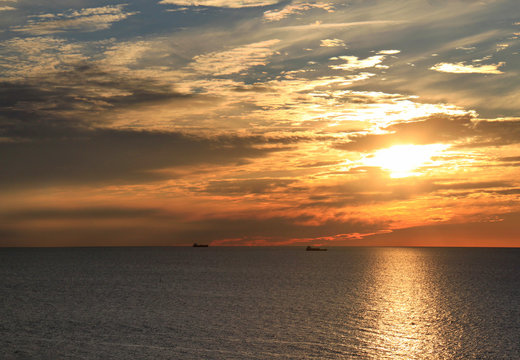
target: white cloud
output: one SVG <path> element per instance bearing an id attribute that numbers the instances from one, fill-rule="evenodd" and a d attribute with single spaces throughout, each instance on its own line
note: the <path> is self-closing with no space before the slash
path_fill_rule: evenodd
<path id="1" fill-rule="evenodd" d="M 378 51 L 377 54 L 388 55 L 392 55 L 397 54 L 401 52 L 400 50 L 380 50 L 382 51 Z"/>
<path id="2" fill-rule="evenodd" d="M 276 4 L 279 1 L 273 0 L 212 0 L 163 0 L 158 3 L 161 4 L 167 5 L 190 6 L 205 6 L 212 7 L 233 8 L 254 7 L 267 6 Z"/>
<path id="3" fill-rule="evenodd" d="M 16 8 L 9 6 L 2 6 L 1 8 L 0 6 L 0 11 L 9 11 L 16 10 Z"/>
<path id="4" fill-rule="evenodd" d="M 323 39 L 325 40 L 321 40 L 321 42 L 320 46 L 323 47 L 345 47 L 346 45 L 342 40 L 338 39 Z"/>
<path id="5" fill-rule="evenodd" d="M 112 23 L 123 20 L 132 15 L 136 15 L 136 12 L 124 12 L 122 8 L 126 5 L 122 5 L 107 6 L 95 8 L 89 8 L 78 10 L 71 10 L 67 12 L 58 14 L 44 14 L 35 16 L 28 21 L 26 25 L 12 28 L 13 31 L 26 32 L 37 35 L 43 35 L 68 31 L 73 30 L 87 32 L 91 32 L 110 28 Z"/>
<path id="6" fill-rule="evenodd" d="M 228 75 L 240 72 L 253 66 L 266 65 L 266 58 L 270 56 L 275 52 L 271 47 L 280 41 L 276 39 L 265 41 L 246 45 L 229 50 L 218 52 L 213 52 L 194 57 L 193 62 L 190 67 L 199 73 L 217 75 Z"/>
<path id="7" fill-rule="evenodd" d="M 343 70 L 350 71 L 359 69 L 363 69 L 373 67 L 379 64 L 384 60 L 385 56 L 383 55 L 378 55 L 370 57 L 364 59 L 360 59 L 355 56 L 340 56 L 339 58 L 347 61 L 347 63 L 338 65 L 331 65 L 330 68 L 337 70 Z"/>
<path id="8" fill-rule="evenodd" d="M 500 62 L 496 64 L 482 65 L 469 65 L 462 62 L 454 63 L 439 63 L 431 67 L 430 70 L 434 70 L 439 72 L 454 73 L 463 73 L 470 74 L 468 73 L 483 74 L 502 74 L 504 73 L 498 69 L 506 63 L 504 62 Z"/>
<path id="9" fill-rule="evenodd" d="M 319 8 L 327 11 L 332 12 L 334 8 L 332 5 L 325 3 L 298 3 L 292 4 L 286 6 L 280 10 L 269 10 L 264 13 L 264 19 L 267 21 L 278 21 L 283 19 L 287 17 L 292 14 L 301 13 L 301 12 L 310 10 L 312 8 Z"/>

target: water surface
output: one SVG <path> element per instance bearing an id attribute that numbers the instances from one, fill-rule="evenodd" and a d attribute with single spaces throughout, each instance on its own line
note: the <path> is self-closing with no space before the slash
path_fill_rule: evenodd
<path id="1" fill-rule="evenodd" d="M 0 249 L 1 294 L 0 359 L 53 359 L 276 359 L 520 359 L 520 249 L 370 248 L 331 248 L 326 252 L 307 252 L 302 248 L 81 248 L 59 249 Z"/>

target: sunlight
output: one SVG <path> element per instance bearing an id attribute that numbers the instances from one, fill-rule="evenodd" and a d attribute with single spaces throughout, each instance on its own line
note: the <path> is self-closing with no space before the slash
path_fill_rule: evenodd
<path id="1" fill-rule="evenodd" d="M 364 160 L 365 164 L 371 166 L 377 166 L 389 171 L 392 178 L 398 178 L 411 176 L 419 174 L 414 171 L 423 166 L 433 163 L 431 158 L 435 155 L 449 147 L 449 145 L 441 144 L 432 144 L 430 145 L 397 145 L 377 151 L 374 155 Z"/>

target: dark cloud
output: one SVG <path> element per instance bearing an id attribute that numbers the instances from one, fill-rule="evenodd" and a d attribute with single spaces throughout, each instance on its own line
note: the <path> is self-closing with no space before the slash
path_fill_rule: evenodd
<path id="1" fill-rule="evenodd" d="M 0 247 L 11 246 L 98 246 L 141 245 L 171 245 L 171 238 L 172 230 L 179 222 L 178 216 L 167 212 L 162 209 L 146 207 L 119 207 L 115 206 L 97 207 L 86 207 L 76 206 L 72 208 L 47 207 L 43 208 L 28 208 L 0 213 Z M 167 226 L 156 226 L 166 221 Z"/>
<path id="2" fill-rule="evenodd" d="M 291 179 L 281 179 L 271 178 L 269 179 L 258 179 L 236 180 L 222 180 L 210 181 L 203 191 L 208 193 L 220 195 L 235 195 L 258 194 L 272 193 L 278 189 L 286 190 L 287 186 L 296 181 Z"/>
<path id="3" fill-rule="evenodd" d="M 495 194 L 504 195 L 520 195 L 520 188 L 512 188 L 508 189 L 491 191 L 490 192 Z"/>
<path id="4" fill-rule="evenodd" d="M 384 148 L 399 144 L 413 144 L 420 145 L 444 142 L 451 142 L 466 137 L 474 135 L 472 118 L 468 116 L 451 117 L 446 115 L 436 115 L 413 122 L 405 122 L 391 125 L 382 129 L 388 132 L 387 134 L 377 134 L 355 135 L 349 136 L 349 142 L 343 143 L 338 143 L 334 146 L 339 149 L 353 151 L 369 151 L 377 149 Z"/>
<path id="5" fill-rule="evenodd" d="M 154 170 L 178 166 L 205 164 L 226 164 L 239 163 L 251 158 L 264 156 L 271 152 L 285 149 L 286 139 L 280 140 L 280 146 L 272 146 L 258 149 L 257 145 L 267 142 L 276 143 L 273 139 L 268 140 L 260 136 L 247 137 L 233 136 L 218 136 L 210 138 L 193 136 L 180 133 L 98 129 L 92 130 L 70 129 L 65 133 L 61 127 L 55 135 L 47 128 L 49 138 L 0 143 L 0 169 L 0 184 L 6 186 L 35 185 L 39 186 L 51 184 L 68 183 L 116 182 L 127 183 L 156 180 L 168 175 L 152 172 Z"/>
<path id="6" fill-rule="evenodd" d="M 303 164 L 298 167 L 305 168 L 324 167 L 326 167 L 334 165 L 337 165 L 341 162 L 335 161 L 319 161 L 314 163 L 304 164 Z"/>
<path id="7" fill-rule="evenodd" d="M 70 124 L 87 123 L 91 124 L 96 122 L 99 112 L 123 106 L 126 108 L 143 104 L 180 99 L 185 100 L 193 97 L 173 91 L 171 87 L 150 79 L 135 78 L 128 74 L 106 71 L 90 64 L 77 64 L 67 71 L 62 71 L 16 81 L 0 81 L 0 116 L 4 118 L 3 123 L 15 120 L 31 124 L 43 121 L 56 123 L 60 120 Z"/>
<path id="8" fill-rule="evenodd" d="M 17 232 L 10 229 L 4 229 L 0 227 L 0 247 L 11 246 L 17 246 L 17 241 L 16 241 L 19 234 Z"/>
<path id="9" fill-rule="evenodd" d="M 520 162 L 520 156 L 512 156 L 510 157 L 503 157 L 498 159 L 499 161 L 506 162 Z"/>
<path id="10" fill-rule="evenodd" d="M 301 192 L 312 194 L 301 204 L 300 208 L 316 207 L 321 208 L 342 208 L 346 206 L 357 206 L 394 201 L 403 201 L 411 199 L 419 195 L 432 194 L 447 194 L 451 197 L 465 197 L 471 194 L 485 192 L 501 193 L 505 194 L 509 191 L 515 191 L 514 183 L 506 181 L 468 182 L 429 180 L 420 180 L 412 178 L 391 180 L 385 179 L 376 179 L 371 174 L 359 179 L 332 186 L 322 186 L 314 188 L 301 189 Z M 488 190 L 494 188 L 498 190 Z M 467 190 L 462 192 L 459 190 Z"/>
<path id="11" fill-rule="evenodd" d="M 466 189 L 464 190 L 473 189 L 471 190 L 478 189 L 484 189 L 493 188 L 508 187 L 512 186 L 514 183 L 510 181 L 487 181 L 481 182 L 478 181 L 474 182 L 434 182 L 431 186 L 431 190 L 457 190 Z"/>
<path id="12" fill-rule="evenodd" d="M 293 217 L 278 216 L 266 218 L 259 213 L 239 214 L 234 216 L 203 218 L 196 220 L 187 220 L 182 218 L 182 214 L 170 214 L 158 209 L 150 209 L 88 208 L 71 210 L 71 214 L 67 214 L 67 209 L 47 209 L 27 209 L 11 215 L 3 215 L 4 227 L 0 226 L 0 246 L 117 246 L 121 245 L 132 246 L 162 246 L 188 244 L 195 242 L 206 243 L 234 239 L 234 244 L 248 244 L 251 240 L 260 239 L 266 244 L 286 241 L 290 239 L 305 238 L 314 238 L 348 233 L 373 232 L 388 227 L 387 222 L 335 219 L 317 223 L 313 217 L 304 215 Z M 60 226 L 48 226 L 25 222 L 34 220 L 49 221 L 53 224 L 60 223 Z"/>
<path id="13" fill-rule="evenodd" d="M 440 114 L 414 121 L 392 124 L 382 129 L 388 133 L 382 134 L 356 134 L 348 137 L 348 142 L 335 143 L 334 148 L 351 151 L 371 151 L 400 144 L 408 144 L 423 145 L 437 143 L 455 143 L 454 148 L 464 148 L 490 146 L 502 146 L 520 143 L 520 119 L 512 119 L 497 121 L 477 120 L 468 115 L 464 116 L 451 116 Z"/>
<path id="14" fill-rule="evenodd" d="M 180 238 L 190 241 L 209 242 L 218 240 L 233 239 L 242 239 L 243 242 L 253 239 L 263 239 L 269 242 L 285 241 L 296 238 L 311 238 L 336 235 L 354 232 L 370 232 L 379 230 L 389 225 L 375 220 L 368 222 L 364 222 L 360 220 L 330 220 L 319 224 L 309 223 L 305 223 L 312 218 L 304 216 L 294 218 L 285 218 L 281 217 L 263 218 L 257 218 L 251 217 L 232 219 L 227 218 L 211 219 L 204 219 L 203 221 L 191 223 L 191 229 L 181 232 L 176 235 Z"/>
<path id="15" fill-rule="evenodd" d="M 474 141 L 467 145 L 472 147 L 489 146 L 502 146 L 520 143 L 520 119 L 516 118 L 512 119 L 497 121 L 492 121 L 484 120 L 477 122 L 475 129 L 476 137 Z"/>
<path id="16" fill-rule="evenodd" d="M 162 213 L 159 209 L 147 208 L 129 208 L 107 207 L 98 207 L 94 208 L 51 208 L 29 209 L 9 212 L 0 216 L 0 218 L 11 221 L 44 220 L 69 220 L 80 219 L 84 220 L 103 219 L 130 219 L 134 218 L 156 216 Z"/>
<path id="17" fill-rule="evenodd" d="M 167 176 L 154 170 L 186 165 L 242 163 L 248 159 L 266 155 L 271 152 L 286 149 L 292 144 L 308 140 L 300 137 L 277 137 L 220 135 L 206 137 L 177 132 L 170 132 L 106 129 L 108 112 L 120 108 L 126 110 L 134 106 L 166 102 L 171 106 L 175 106 L 175 101 L 188 102 L 197 97 L 178 93 L 169 86 L 150 79 L 134 78 L 127 74 L 106 71 L 89 64 L 77 64 L 71 69 L 21 81 L 3 81 L 0 85 L 0 184 L 7 186 L 16 186 L 76 183 L 111 182 L 131 183 L 161 179 Z M 271 145 L 264 149 L 257 145 Z"/>

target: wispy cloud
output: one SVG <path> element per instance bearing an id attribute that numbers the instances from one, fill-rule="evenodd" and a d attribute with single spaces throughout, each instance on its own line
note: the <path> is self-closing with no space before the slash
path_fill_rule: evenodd
<path id="1" fill-rule="evenodd" d="M 298 14 L 304 11 L 307 11 L 314 8 L 322 9 L 333 13 L 334 9 L 333 5 L 326 3 L 310 3 L 306 2 L 302 3 L 297 3 L 293 3 L 286 6 L 280 10 L 271 10 L 264 12 L 264 19 L 267 21 L 279 21 L 293 14 Z"/>
<path id="2" fill-rule="evenodd" d="M 276 52 L 271 48 L 281 40 L 275 39 L 251 44 L 250 44 L 229 50 L 213 52 L 194 57 L 193 61 L 190 67 L 197 72 L 202 74 L 227 75 L 238 73 L 254 66 L 265 65 L 267 58 Z"/>
<path id="3" fill-rule="evenodd" d="M 480 65 L 476 65 L 466 64 L 463 62 L 453 63 L 449 63 L 444 62 L 433 65 L 430 69 L 435 71 L 448 73 L 469 74 L 504 74 L 499 68 L 506 64 L 504 62 L 500 62 L 496 64 Z"/>
<path id="4" fill-rule="evenodd" d="M 404 24 L 408 21 L 398 20 L 372 20 L 370 21 L 354 21 L 350 22 L 330 23 L 325 23 L 320 21 L 316 21 L 305 25 L 293 25 L 277 28 L 277 30 L 285 30 L 289 31 L 298 30 L 324 29 L 337 29 L 353 27 L 360 27 L 370 25 L 380 26 L 395 25 Z"/>
<path id="5" fill-rule="evenodd" d="M 377 52 L 377 54 L 388 55 L 393 55 L 397 54 L 401 52 L 400 50 L 395 50 L 396 49 L 392 50 L 381 50 Z"/>
<path id="6" fill-rule="evenodd" d="M 112 45 L 103 53 L 105 57 L 100 63 L 104 65 L 111 66 L 126 66 L 134 64 L 148 52 L 152 51 L 152 44 L 149 42 L 140 40 L 142 41 L 123 42 L 119 42 Z"/>
<path id="7" fill-rule="evenodd" d="M 346 44 L 342 41 L 344 40 L 336 39 L 323 39 L 325 40 L 321 40 L 320 46 L 323 47 L 346 47 Z"/>
<path id="8" fill-rule="evenodd" d="M 374 67 L 381 63 L 385 59 L 385 55 L 376 55 L 364 59 L 360 59 L 355 56 L 339 56 L 339 59 L 348 61 L 347 63 L 336 65 L 330 65 L 330 68 L 337 70 L 342 70 L 351 71 L 360 69 L 364 69 Z"/>
<path id="9" fill-rule="evenodd" d="M 71 43 L 63 39 L 47 36 L 38 36 L 34 37 L 14 38 L 0 42 L 0 50 L 4 55 L 0 60 L 0 68 L 2 71 L 0 78 L 9 79 L 22 79 L 69 69 L 72 65 L 77 63 L 86 59 L 84 46 L 79 43 Z"/>
<path id="10" fill-rule="evenodd" d="M 190 6 L 204 6 L 211 7 L 234 8 L 255 7 L 259 7 L 273 5 L 279 2 L 276 0 L 243 0 L 239 1 L 233 0 L 161 0 L 159 4 L 167 5 Z"/>
<path id="11" fill-rule="evenodd" d="M 34 16 L 24 25 L 11 28 L 11 30 L 18 32 L 24 32 L 36 35 L 42 35 L 72 31 L 92 32 L 107 29 L 114 23 L 125 19 L 130 16 L 137 14 L 137 12 L 124 12 L 125 5 L 121 4 L 119 5 L 108 5 L 103 7 L 91 8 L 87 8 L 79 10 L 71 10 L 57 14 L 43 14 Z"/>
<path id="12" fill-rule="evenodd" d="M 0 6 L 0 11 L 9 11 L 16 10 L 16 8 L 9 6 Z"/>

